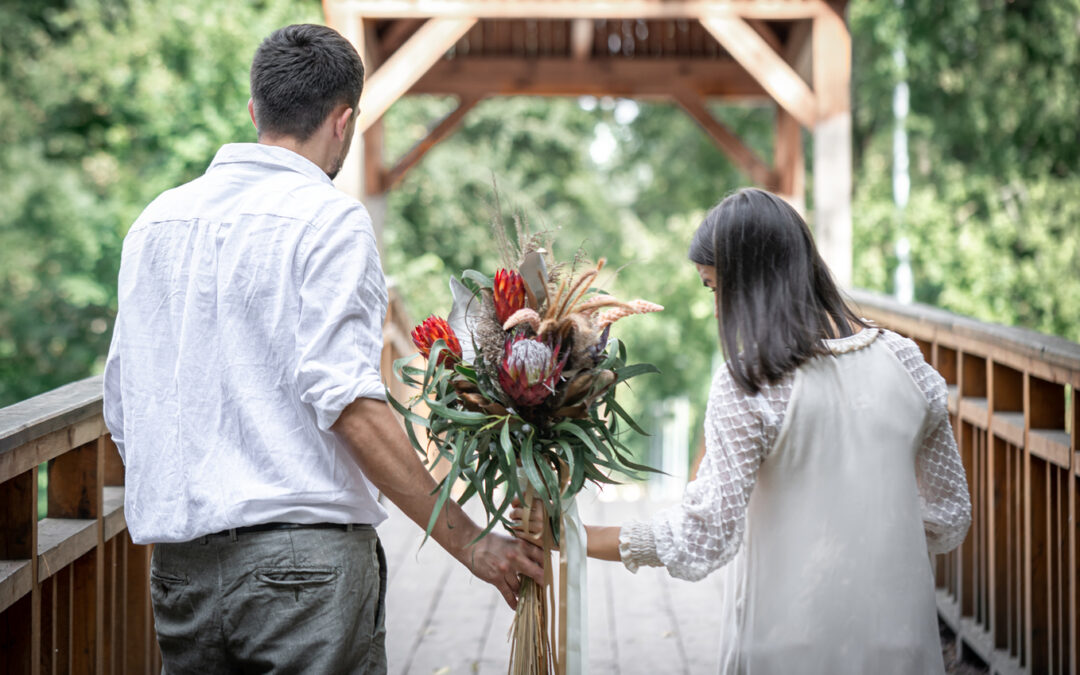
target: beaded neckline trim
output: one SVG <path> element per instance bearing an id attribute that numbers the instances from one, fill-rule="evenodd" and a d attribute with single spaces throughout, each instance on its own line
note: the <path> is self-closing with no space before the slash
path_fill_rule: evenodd
<path id="1" fill-rule="evenodd" d="M 823 340 L 823 342 L 833 355 L 837 355 L 859 350 L 868 346 L 878 337 L 881 331 L 875 327 L 867 327 L 855 334 L 847 337 Z"/>

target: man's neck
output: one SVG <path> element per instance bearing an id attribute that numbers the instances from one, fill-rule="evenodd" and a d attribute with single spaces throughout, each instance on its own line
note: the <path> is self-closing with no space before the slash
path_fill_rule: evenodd
<path id="1" fill-rule="evenodd" d="M 302 142 L 290 136 L 282 136 L 268 137 L 264 135 L 258 139 L 258 144 L 280 147 L 284 148 L 304 157 L 321 168 L 324 172 L 328 172 L 327 159 L 327 154 L 322 146 L 314 137 L 309 142 Z"/>

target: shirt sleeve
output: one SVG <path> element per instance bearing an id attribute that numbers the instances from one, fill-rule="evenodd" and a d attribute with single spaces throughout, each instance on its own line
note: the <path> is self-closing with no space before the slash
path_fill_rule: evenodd
<path id="1" fill-rule="evenodd" d="M 622 527 L 620 534 L 620 555 L 626 567 L 635 572 L 640 565 L 665 566 L 673 577 L 697 581 L 732 559 L 742 544 L 747 505 L 756 480 L 758 470 L 778 434 L 791 392 L 793 376 L 789 376 L 779 383 L 767 386 L 757 395 L 751 397 L 739 389 L 725 367 L 714 382 L 706 415 L 705 433 L 706 453 L 696 479 L 688 485 L 681 503 L 659 513 L 648 523 L 635 522 Z"/>
<path id="2" fill-rule="evenodd" d="M 122 460 L 126 462 L 126 458 L 124 442 L 124 418 L 122 388 L 122 365 L 119 346 L 118 329 L 119 315 L 114 324 L 114 329 L 109 351 L 106 361 L 103 378 L 103 417 L 106 425 L 117 448 Z"/>
<path id="3" fill-rule="evenodd" d="M 919 492 L 922 517 L 929 553 L 944 553 L 958 546 L 966 536 L 971 520 L 971 504 L 966 474 L 957 447 L 947 410 L 947 388 L 944 378 L 926 362 L 916 344 L 891 332 L 883 331 L 884 338 L 925 396 L 930 408 L 926 431 L 916 455 L 915 473 Z"/>
<path id="4" fill-rule="evenodd" d="M 339 219 L 310 230 L 303 255 L 295 375 L 301 400 L 315 409 L 318 427 L 329 431 L 345 407 L 358 398 L 386 399 L 381 376 L 382 329 L 387 305 L 387 291 L 369 215 L 358 203 Z"/>

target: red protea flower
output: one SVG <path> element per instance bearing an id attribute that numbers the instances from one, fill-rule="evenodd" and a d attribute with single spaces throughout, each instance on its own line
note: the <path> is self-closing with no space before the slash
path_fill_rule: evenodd
<path id="1" fill-rule="evenodd" d="M 569 351 L 560 358 L 561 343 L 557 341 L 553 347 L 542 341 L 526 337 L 521 333 L 508 337 L 505 343 L 504 356 L 498 372 L 499 382 L 503 390 L 516 406 L 526 407 L 538 405 L 551 395 L 567 361 Z"/>
<path id="2" fill-rule="evenodd" d="M 497 321 L 501 326 L 515 312 L 525 307 L 525 285 L 522 276 L 517 272 L 504 269 L 500 269 L 495 272 L 493 291 L 493 297 Z"/>
<path id="3" fill-rule="evenodd" d="M 444 319 L 436 316 L 430 316 L 411 331 L 411 339 L 424 357 L 428 358 L 433 344 L 440 339 L 445 341 L 448 348 L 440 353 L 439 360 L 439 365 L 451 365 L 462 357 L 462 350 L 456 334 Z"/>

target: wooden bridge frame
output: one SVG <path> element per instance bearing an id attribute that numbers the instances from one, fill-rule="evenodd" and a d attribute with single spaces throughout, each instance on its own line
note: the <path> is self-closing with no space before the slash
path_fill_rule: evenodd
<path id="1" fill-rule="evenodd" d="M 433 146 L 451 135 L 475 104 L 492 96 L 608 96 L 665 100 L 676 104 L 691 116 L 750 182 L 782 195 L 805 212 L 805 162 L 802 131 L 813 133 L 813 173 L 829 179 L 815 181 L 812 220 L 818 245 L 838 280 L 847 287 L 851 282 L 851 130 L 850 101 L 851 41 L 844 16 L 845 0 L 323 0 L 325 19 L 356 45 L 368 69 L 353 148 L 336 184 L 368 205 L 379 234 L 385 214 L 385 196 Z M 381 117 L 396 100 L 406 94 L 431 94 L 457 97 L 459 106 L 436 124 L 406 154 L 390 163 L 384 160 Z M 767 162 L 707 110 L 712 100 L 772 102 L 776 107 L 774 156 Z"/>

